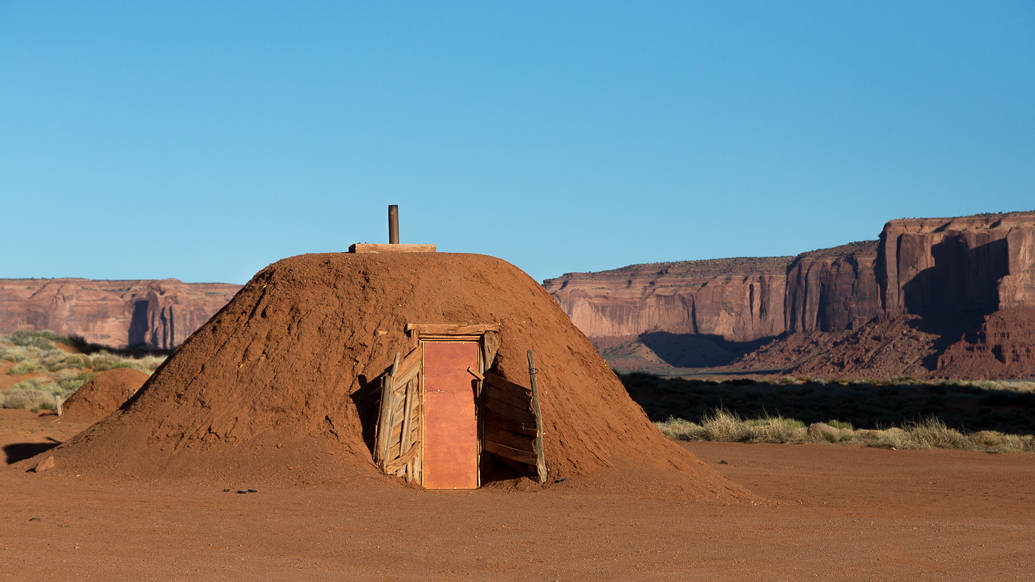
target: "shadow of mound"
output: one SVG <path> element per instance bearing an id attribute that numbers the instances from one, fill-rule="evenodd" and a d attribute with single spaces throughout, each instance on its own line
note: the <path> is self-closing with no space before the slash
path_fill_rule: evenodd
<path id="1" fill-rule="evenodd" d="M 991 430 L 1014 434 L 1035 434 L 1035 416 L 1030 413 L 1035 405 L 1035 393 L 957 384 L 890 383 L 886 384 L 813 382 L 801 384 L 780 384 L 747 379 L 724 381 L 665 379 L 647 374 L 634 373 L 620 376 L 628 392 L 654 422 L 674 417 L 697 422 L 717 409 L 724 409 L 747 419 L 778 415 L 799 420 L 808 424 L 833 420 L 849 422 L 856 428 L 877 429 L 898 426 L 933 417 L 941 420 L 950 427 L 967 431 Z"/>
<path id="2" fill-rule="evenodd" d="M 34 443 L 14 443 L 3 446 L 3 450 L 6 457 L 6 464 L 12 464 L 35 456 L 53 448 L 61 444 L 60 442 L 50 438 L 50 442 Z"/>
<path id="3" fill-rule="evenodd" d="M 382 375 L 371 380 L 361 374 L 358 378 L 360 388 L 348 396 L 353 402 L 360 419 L 363 440 L 373 458 L 381 394 Z"/>
<path id="4" fill-rule="evenodd" d="M 89 342 L 81 336 L 76 335 L 72 335 L 67 338 L 68 344 L 74 348 L 78 353 L 87 354 L 91 354 L 103 351 L 123 357 L 141 357 L 150 355 L 155 356 L 170 356 L 176 349 L 164 349 L 152 347 L 145 343 L 137 343 L 125 348 L 117 348 Z"/>
<path id="5" fill-rule="evenodd" d="M 648 332 L 638 336 L 638 340 L 653 351 L 662 360 L 673 367 L 686 368 L 706 367 L 727 365 L 752 352 L 773 339 L 773 336 L 745 342 L 736 342 L 727 340 L 721 336 L 705 334 L 677 334 L 666 332 Z"/>

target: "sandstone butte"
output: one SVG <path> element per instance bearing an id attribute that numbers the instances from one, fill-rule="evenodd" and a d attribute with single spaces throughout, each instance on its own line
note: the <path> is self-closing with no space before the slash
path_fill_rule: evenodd
<path id="1" fill-rule="evenodd" d="M 1029 377 L 1035 374 L 1035 212 L 1022 212 L 950 218 L 900 219 L 887 222 L 878 239 L 784 257 L 710 260 L 636 265 L 598 273 L 570 273 L 543 283 L 579 328 L 621 369 L 648 368 L 654 365 L 708 366 L 735 363 L 742 368 L 765 368 L 840 376 Z M 775 338 L 780 339 L 751 354 Z"/>
<path id="2" fill-rule="evenodd" d="M 77 278 L 57 278 L 53 279 L 0 279 L 0 334 L 6 335 L 18 330 L 50 330 L 65 336 L 79 336 L 89 342 L 116 348 L 144 346 L 150 348 L 168 350 L 180 344 L 231 299 L 242 286 L 222 283 L 185 283 L 175 279 L 151 280 L 93 280 Z"/>

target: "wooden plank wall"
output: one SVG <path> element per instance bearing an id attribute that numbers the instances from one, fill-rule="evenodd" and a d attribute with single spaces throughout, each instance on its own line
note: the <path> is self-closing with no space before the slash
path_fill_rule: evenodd
<path id="1" fill-rule="evenodd" d="M 397 355 L 391 370 L 385 375 L 382 383 L 381 410 L 378 422 L 375 449 L 375 462 L 385 473 L 401 477 L 408 481 L 419 481 L 421 463 L 420 454 L 420 429 L 421 409 L 419 391 L 419 375 L 421 360 L 420 349 L 410 351 L 404 358 Z"/>
<path id="2" fill-rule="evenodd" d="M 531 389 L 517 384 L 490 371 L 485 374 L 484 388 L 482 394 L 482 408 L 484 416 L 484 450 L 499 457 L 528 465 L 530 475 L 535 477 L 541 482 L 545 480 L 545 470 L 541 475 L 538 469 L 542 455 L 537 445 L 541 446 L 540 424 Z"/>

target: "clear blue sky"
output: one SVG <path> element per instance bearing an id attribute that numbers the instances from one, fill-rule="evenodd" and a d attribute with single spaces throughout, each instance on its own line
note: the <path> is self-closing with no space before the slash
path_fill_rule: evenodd
<path id="1" fill-rule="evenodd" d="M 0 277 L 180 278 L 184 280 L 243 282 L 269 262 L 303 252 L 343 251 L 352 242 L 386 242 L 386 204 L 400 203 L 402 242 L 434 242 L 441 250 L 479 252 L 503 257 L 540 279 L 571 271 L 596 270 L 652 261 L 791 254 L 877 236 L 885 220 L 902 217 L 1035 209 L 1035 1 L 975 2 L 470 2 L 141 2 L 0 0 Z"/>

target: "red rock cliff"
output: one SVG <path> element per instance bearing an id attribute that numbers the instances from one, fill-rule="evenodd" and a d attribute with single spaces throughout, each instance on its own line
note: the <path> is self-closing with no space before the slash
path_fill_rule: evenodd
<path id="1" fill-rule="evenodd" d="M 613 362 L 620 358 L 642 360 L 643 347 L 633 350 L 608 340 L 639 336 L 656 355 L 673 365 L 689 365 L 679 350 L 704 352 L 705 347 L 690 336 L 712 336 L 742 345 L 723 344 L 724 356 L 711 359 L 720 364 L 730 353 L 754 349 L 747 341 L 792 333 L 794 348 L 768 350 L 792 364 L 796 354 L 812 358 L 810 372 L 833 374 L 853 366 L 870 367 L 877 349 L 896 353 L 904 363 L 892 373 L 923 374 L 927 372 L 1012 377 L 1035 374 L 1035 349 L 1031 344 L 1035 313 L 1035 211 L 970 217 L 891 220 L 884 227 L 879 239 L 805 253 L 793 258 L 741 259 L 636 265 L 610 271 L 569 274 L 543 282 L 580 329 L 592 338 Z M 829 338 L 802 339 L 801 334 L 841 333 L 858 329 L 849 343 L 857 346 L 860 354 L 823 357 L 816 351 L 835 350 Z M 915 351 L 888 343 L 892 334 L 918 338 Z M 662 331 L 680 338 L 666 337 L 664 343 L 645 337 Z M 772 358 L 763 367 L 778 369 L 784 365 Z"/>
<path id="2" fill-rule="evenodd" d="M 881 233 L 877 275 L 880 286 L 884 311 L 890 315 L 909 314 L 938 317 L 948 317 L 971 313 L 992 313 L 1002 304 L 1020 306 L 1035 304 L 1032 266 L 1035 241 L 1035 213 L 1012 213 L 999 215 L 983 215 L 943 219 L 902 219 L 888 222 Z"/>
<path id="3" fill-rule="evenodd" d="M 855 328 L 869 321 L 880 312 L 881 308 L 874 266 L 877 258 L 878 241 L 867 241 L 801 254 L 789 265 L 785 298 L 786 327 L 781 331 L 795 332 L 834 331 Z"/>
<path id="4" fill-rule="evenodd" d="M 217 283 L 184 283 L 176 279 L 154 280 L 97 280 L 65 278 L 61 279 L 0 279 L 0 333 L 7 334 L 17 330 L 51 330 L 61 335 L 78 335 L 90 342 L 117 348 L 141 345 L 162 349 L 170 349 L 178 345 L 227 303 L 241 286 Z"/>
<path id="5" fill-rule="evenodd" d="M 688 334 L 716 335 L 732 341 L 747 341 L 776 335 L 784 331 L 784 295 L 789 257 L 727 259 L 635 265 L 609 271 L 590 273 L 572 273 L 544 281 L 544 287 L 557 299 L 579 329 L 589 337 L 609 337 L 632 336 L 654 331 Z"/>

